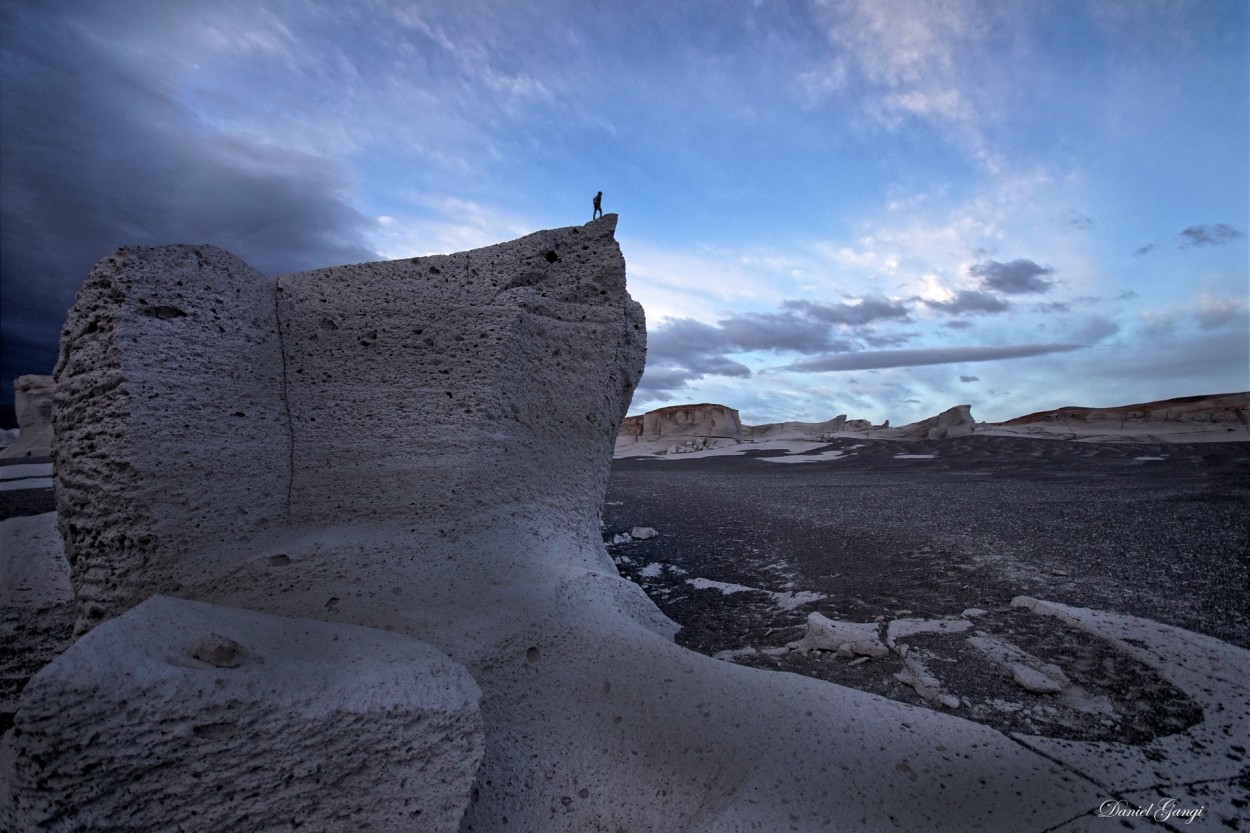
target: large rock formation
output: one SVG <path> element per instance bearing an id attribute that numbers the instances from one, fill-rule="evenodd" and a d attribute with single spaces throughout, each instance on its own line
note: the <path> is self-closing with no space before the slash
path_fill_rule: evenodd
<path id="1" fill-rule="evenodd" d="M 15 399 L 15 409 L 19 430 L 18 438 L 0 449 L 0 458 L 45 457 L 50 455 L 53 442 L 52 408 L 55 385 L 52 377 L 36 375 L 22 375 L 14 381 Z"/>
<path id="2" fill-rule="evenodd" d="M 614 440 L 644 363 L 642 310 L 626 293 L 624 265 L 610 215 L 585 226 L 548 231 L 473 252 L 322 270 L 268 280 L 224 253 L 204 247 L 127 248 L 97 267 L 68 322 L 58 374 L 58 504 L 84 617 L 108 651 L 72 651 L 49 672 L 60 692 L 99 678 L 93 656 L 146 665 L 173 650 L 159 618 L 128 610 L 159 592 L 287 617 L 387 630 L 429 643 L 466 668 L 480 688 L 486 747 L 462 831 L 979 830 L 1048 830 L 1097 806 L 1105 792 L 987 727 L 809 679 L 732 665 L 680 649 L 670 640 L 676 626 L 613 568 L 600 540 L 599 515 Z M 64 762 L 75 739 L 30 691 L 22 704 L 18 773 L 35 757 Z M 137 757 L 168 763 L 169 827 L 176 827 L 184 793 L 204 795 L 187 754 L 138 744 Z M 278 754 L 230 731 L 215 732 L 214 759 L 265 762 Z M 259 632 L 233 640 L 281 665 L 286 642 Z M 238 719 L 281 720 L 284 699 L 272 704 L 248 700 Z M 198 629 L 232 626 L 236 614 L 199 606 Z M 228 448 L 214 440 L 225 418 L 237 418 L 244 439 Z M 171 670 L 154 684 L 164 698 L 190 678 Z M 338 815 L 308 818 L 304 830 L 342 829 Z M 103 715 L 81 723 L 117 737 L 121 725 Z M 28 794 L 21 804 L 41 819 L 53 811 Z M 154 731 L 155 711 L 127 732 Z M 389 752 L 379 746 L 374 765 L 384 769 Z M 117 789 L 132 775 L 120 768 Z"/>

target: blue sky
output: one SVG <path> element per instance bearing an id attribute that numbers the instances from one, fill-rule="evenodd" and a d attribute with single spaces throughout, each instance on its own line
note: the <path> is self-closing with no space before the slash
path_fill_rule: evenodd
<path id="1" fill-rule="evenodd" d="M 968 402 L 978 419 L 998 420 L 1064 404 L 1107 405 L 1250 388 L 1250 5 L 1241 0 L 1050 2 L 385 2 L 256 1 L 14 2 L 0 2 L 0 331 L 5 389 L 17 373 L 51 372 L 59 324 L 92 263 L 123 243 L 212 242 L 268 273 L 471 248 L 589 219 L 595 190 L 616 214 L 632 293 L 648 311 L 649 365 L 630 412 L 683 402 L 718 401 L 740 409 L 746 423 L 849 416 L 904 423 Z"/>

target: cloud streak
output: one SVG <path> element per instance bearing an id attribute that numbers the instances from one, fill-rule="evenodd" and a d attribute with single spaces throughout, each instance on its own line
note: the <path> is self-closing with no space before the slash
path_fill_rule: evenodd
<path id="1" fill-rule="evenodd" d="M 996 347 L 958 347 L 863 351 L 833 354 L 802 360 L 774 369 L 807 372 L 832 372 L 895 368 L 994 361 L 1026 358 L 1081 349 L 1087 346 L 1085 344 L 1031 344 Z"/>

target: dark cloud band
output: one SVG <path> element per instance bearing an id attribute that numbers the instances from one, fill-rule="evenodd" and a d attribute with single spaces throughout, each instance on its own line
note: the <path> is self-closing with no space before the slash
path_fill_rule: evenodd
<path id="1" fill-rule="evenodd" d="M 1087 345 L 1075 344 L 1033 344 L 998 347 L 965 347 L 864 351 L 834 354 L 806 359 L 778 368 L 784 370 L 811 372 L 827 372 L 878 369 L 991 361 L 1024 358 L 1081 349 Z"/>

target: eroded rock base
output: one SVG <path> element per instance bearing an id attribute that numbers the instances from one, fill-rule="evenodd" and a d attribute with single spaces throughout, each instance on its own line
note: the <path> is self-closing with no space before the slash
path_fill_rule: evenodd
<path id="1" fill-rule="evenodd" d="M 464 669 L 433 648 L 411 638 L 353 626 L 286 618 L 158 596 L 90 632 L 28 682 L 5 755 L 11 761 L 8 830 L 211 831 L 308 830 L 457 831 L 484 748 L 478 688 Z"/>

